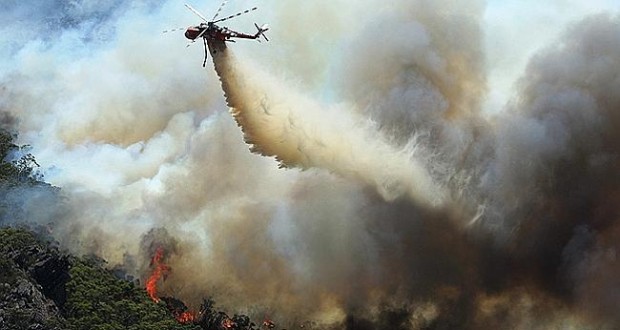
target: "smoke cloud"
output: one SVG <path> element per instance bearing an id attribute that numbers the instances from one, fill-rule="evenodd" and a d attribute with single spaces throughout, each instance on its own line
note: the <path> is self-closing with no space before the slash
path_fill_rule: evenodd
<path id="1" fill-rule="evenodd" d="M 391 200 L 407 193 L 419 201 L 433 205 L 440 203 L 446 198 L 445 194 L 433 181 L 428 170 L 416 159 L 415 146 L 401 150 L 391 146 L 370 120 L 358 116 L 346 105 L 338 105 L 325 109 L 319 104 L 275 82 L 249 66 L 243 66 L 228 52 L 224 43 L 209 44 L 216 70 L 220 76 L 227 101 L 234 117 L 244 132 L 246 142 L 252 145 L 252 150 L 267 156 L 274 156 L 285 166 L 307 168 L 315 167 L 328 169 L 342 175 L 360 179 L 377 188 L 384 198 Z"/>
<path id="2" fill-rule="evenodd" d="M 488 1 L 312 1 L 263 1 L 256 15 L 228 22 L 235 31 L 251 32 L 253 20 L 270 22 L 270 44 L 235 43 L 209 57 L 216 70 L 201 70 L 201 45 L 186 48 L 182 35 L 159 35 L 160 30 L 194 23 L 197 19 L 176 1 L 48 2 L 35 0 L 10 4 L 2 17 L 0 54 L 8 60 L 0 64 L 0 108 L 8 113 L 0 121 L 20 132 L 20 141 L 31 145 L 47 181 L 60 187 L 64 199 L 28 197 L 30 192 L 2 193 L 20 203 L 29 220 L 49 225 L 64 247 L 78 253 L 95 253 L 139 276 L 147 275 L 149 259 L 160 244 L 173 271 L 159 290 L 195 305 L 210 295 L 225 309 L 273 319 L 285 328 L 302 324 L 321 329 L 361 329 L 618 328 L 617 312 L 620 184 L 620 112 L 620 15 L 612 2 L 528 4 L 517 5 Z M 231 13 L 256 4 L 238 0 L 225 9 Z M 219 4 L 211 2 L 194 6 L 209 15 Z M 515 22 L 520 12 L 535 23 Z"/>

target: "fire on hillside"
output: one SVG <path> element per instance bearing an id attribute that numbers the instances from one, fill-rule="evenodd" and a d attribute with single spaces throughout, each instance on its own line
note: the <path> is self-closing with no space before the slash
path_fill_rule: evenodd
<path id="1" fill-rule="evenodd" d="M 193 324 L 199 326 L 203 329 L 214 330 L 248 330 L 271 329 L 276 327 L 275 323 L 271 320 L 267 318 L 259 325 L 253 323 L 247 315 L 240 315 L 236 314 L 231 317 L 226 313 L 215 309 L 215 303 L 211 298 L 204 299 L 198 311 L 190 310 L 184 302 L 173 297 L 160 297 L 158 294 L 158 283 L 165 280 L 173 269 L 164 262 L 165 256 L 165 251 L 163 247 L 159 246 L 152 257 L 150 264 L 151 272 L 145 283 L 145 288 L 150 298 L 156 303 L 163 302 L 171 313 L 179 323 L 186 324 Z"/>

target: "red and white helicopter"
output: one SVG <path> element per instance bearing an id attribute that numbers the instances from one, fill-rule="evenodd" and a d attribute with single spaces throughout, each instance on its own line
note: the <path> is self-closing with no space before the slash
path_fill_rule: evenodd
<path id="1" fill-rule="evenodd" d="M 221 4 L 216 13 L 210 21 L 205 18 L 201 13 L 188 4 L 184 4 L 187 8 L 204 21 L 199 24 L 199 25 L 186 28 L 185 37 L 193 42 L 202 37 L 204 43 L 205 55 L 203 66 L 205 66 L 208 54 L 207 45 L 207 41 L 236 42 L 230 38 L 256 39 L 259 43 L 261 35 L 266 41 L 270 41 L 264 34 L 269 28 L 267 24 L 260 25 L 254 24 L 258 31 L 254 34 L 247 34 L 234 31 L 227 28 L 218 26 L 216 23 L 222 22 L 231 19 L 258 9 L 257 7 L 251 8 L 233 15 L 216 20 L 222 9 L 229 0 L 224 0 Z M 171 32 L 183 29 L 174 29 L 162 31 L 165 33 Z"/>

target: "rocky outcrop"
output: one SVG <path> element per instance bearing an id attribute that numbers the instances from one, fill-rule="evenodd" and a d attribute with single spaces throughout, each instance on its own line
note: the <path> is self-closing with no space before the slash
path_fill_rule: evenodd
<path id="1" fill-rule="evenodd" d="M 69 264 L 68 257 L 61 254 L 55 249 L 45 248 L 41 246 L 35 245 L 14 254 L 14 259 L 41 288 L 43 294 L 48 298 L 53 300 L 58 306 L 62 306 L 66 300 L 66 295 L 65 284 L 70 279 L 69 272 Z"/>
<path id="2" fill-rule="evenodd" d="M 46 330 L 61 330 L 64 322 L 55 303 L 43 294 L 43 288 L 30 280 L 28 275 L 22 271 L 18 271 L 14 283 L 1 283 L 0 296 L 0 329 L 15 330 L 19 329 Z"/>
<path id="3" fill-rule="evenodd" d="M 56 249 L 40 244 L 31 234 L 23 235 L 18 229 L 10 233 L 4 232 L 0 239 L 0 329 L 15 329 L 50 330 L 63 329 L 64 320 L 59 309 L 66 299 L 65 285 L 69 278 L 69 259 Z"/>

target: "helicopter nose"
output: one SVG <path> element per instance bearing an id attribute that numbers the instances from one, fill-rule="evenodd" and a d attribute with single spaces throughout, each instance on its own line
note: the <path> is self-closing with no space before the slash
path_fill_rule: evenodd
<path id="1" fill-rule="evenodd" d="M 185 37 L 188 39 L 193 40 L 197 38 L 200 33 L 200 30 L 196 27 L 190 27 L 186 30 L 185 35 Z"/>

